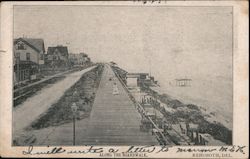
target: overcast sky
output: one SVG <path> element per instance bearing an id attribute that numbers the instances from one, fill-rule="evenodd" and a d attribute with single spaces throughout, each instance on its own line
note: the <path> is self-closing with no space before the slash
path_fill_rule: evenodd
<path id="1" fill-rule="evenodd" d="M 43 38 L 45 42 L 46 47 L 59 44 L 68 45 L 70 52 L 76 53 L 83 51 L 87 53 L 93 61 L 115 61 L 123 68 L 132 72 L 138 71 L 143 72 L 149 72 L 151 63 L 152 74 L 162 80 L 165 78 L 171 79 L 181 77 L 188 77 L 192 78 L 201 77 L 220 76 L 227 79 L 231 79 L 232 55 L 232 18 L 231 7 L 141 7 L 81 6 L 16 6 L 14 10 L 14 38 L 23 36 L 33 38 Z M 168 74 L 168 76 L 163 76 L 160 74 Z"/>

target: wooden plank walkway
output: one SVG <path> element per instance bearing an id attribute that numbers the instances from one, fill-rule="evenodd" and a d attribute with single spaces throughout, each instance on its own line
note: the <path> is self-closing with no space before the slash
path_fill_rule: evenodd
<path id="1" fill-rule="evenodd" d="M 109 65 L 105 65 L 103 74 L 100 83 L 99 88 L 97 91 L 95 100 L 93 106 L 89 121 L 87 125 L 82 125 L 78 120 L 78 126 L 86 126 L 83 132 L 78 131 L 77 138 L 76 145 L 159 145 L 154 135 L 150 133 L 142 132 L 140 130 L 140 123 L 141 117 L 134 106 L 128 95 L 110 67 Z M 113 95 L 113 83 L 116 82 L 119 90 L 119 95 Z M 113 81 L 108 80 L 113 77 Z"/>

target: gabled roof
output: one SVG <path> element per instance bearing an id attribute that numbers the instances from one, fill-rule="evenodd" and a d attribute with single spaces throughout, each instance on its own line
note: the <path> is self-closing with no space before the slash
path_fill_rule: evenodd
<path id="1" fill-rule="evenodd" d="M 85 53 L 79 53 L 80 55 L 84 57 L 88 57 L 89 56 Z"/>
<path id="2" fill-rule="evenodd" d="M 174 79 L 177 81 L 192 81 L 192 79 L 186 78 L 183 78 L 179 79 Z"/>
<path id="3" fill-rule="evenodd" d="M 127 78 L 140 78 L 142 74 L 143 77 L 143 75 L 147 76 L 150 74 L 146 73 L 128 73 L 126 74 Z"/>
<path id="4" fill-rule="evenodd" d="M 68 48 L 65 46 L 58 46 L 54 47 L 48 47 L 47 55 L 48 53 L 48 55 L 52 55 L 56 49 L 59 51 L 62 56 L 68 56 Z"/>
<path id="5" fill-rule="evenodd" d="M 69 53 L 69 57 L 74 58 L 88 58 L 88 55 L 84 53 Z"/>
<path id="6" fill-rule="evenodd" d="M 117 66 L 112 66 L 123 74 L 127 74 L 128 72 L 123 69 L 121 69 L 121 68 Z"/>
<path id="7" fill-rule="evenodd" d="M 22 41 L 29 46 L 35 50 L 40 53 L 43 52 L 44 54 L 45 50 L 44 41 L 43 39 L 31 38 L 17 38 L 19 39 L 14 39 L 14 46 L 18 41 Z"/>
<path id="8" fill-rule="evenodd" d="M 149 75 L 149 73 L 128 73 L 128 75 Z"/>

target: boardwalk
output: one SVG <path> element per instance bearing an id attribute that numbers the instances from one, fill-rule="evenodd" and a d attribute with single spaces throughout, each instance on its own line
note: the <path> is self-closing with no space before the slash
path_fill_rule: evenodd
<path id="1" fill-rule="evenodd" d="M 158 145 L 156 138 L 150 133 L 140 132 L 140 122 L 141 118 L 140 115 L 135 108 L 127 93 L 124 89 L 121 84 L 115 76 L 114 73 L 109 66 L 106 65 L 104 69 L 98 90 L 97 90 L 95 99 L 90 116 L 91 117 L 76 121 L 76 145 Z M 34 131 L 34 132 L 37 137 L 37 141 L 34 145 L 73 145 L 73 138 L 72 123 L 68 123 L 60 126 L 47 128 Z M 113 95 L 113 81 L 108 80 L 111 77 L 113 77 L 117 84 L 119 91 L 119 95 Z"/>
<path id="2" fill-rule="evenodd" d="M 79 134 L 77 138 L 76 144 L 80 145 L 84 144 L 93 145 L 157 145 L 158 143 L 155 138 L 155 136 L 153 136 L 149 133 L 141 132 L 140 129 L 140 122 L 141 118 L 140 115 L 135 108 L 127 93 L 124 89 L 121 84 L 116 77 L 110 66 L 106 65 L 100 83 L 99 89 L 98 89 L 88 124 L 83 135 Z M 114 81 L 116 82 L 119 90 L 119 95 L 113 95 L 113 85 Z M 108 80 L 113 77 L 113 81 Z"/>

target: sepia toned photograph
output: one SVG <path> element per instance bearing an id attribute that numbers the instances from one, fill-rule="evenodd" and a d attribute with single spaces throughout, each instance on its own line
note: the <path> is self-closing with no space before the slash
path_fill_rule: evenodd
<path id="1" fill-rule="evenodd" d="M 167 7 L 95 6 L 18 6 L 14 7 L 14 30 L 13 51 L 14 55 L 13 68 L 13 146 L 36 145 L 175 145 L 207 145 L 214 146 L 232 144 L 233 113 L 233 81 L 232 64 L 233 52 L 232 48 L 233 38 L 233 12 L 232 7 Z"/>

